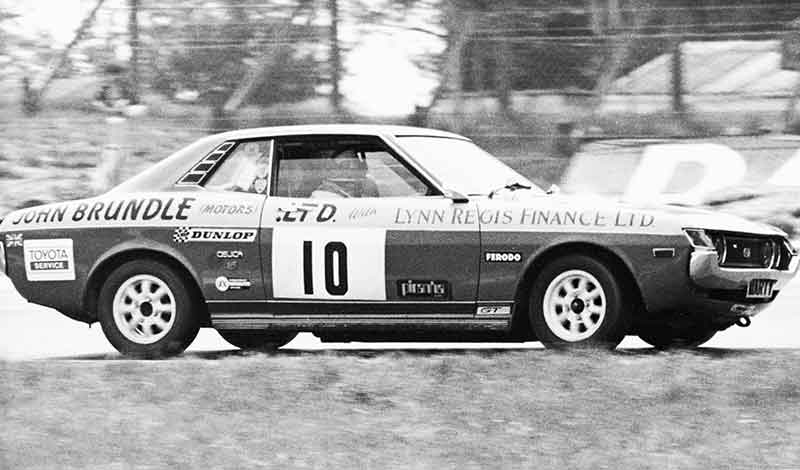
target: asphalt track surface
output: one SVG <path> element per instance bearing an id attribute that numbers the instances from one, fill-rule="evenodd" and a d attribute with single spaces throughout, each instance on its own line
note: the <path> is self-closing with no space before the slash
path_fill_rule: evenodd
<path id="1" fill-rule="evenodd" d="M 92 356 L 115 358 L 119 355 L 106 340 L 98 324 L 91 327 L 68 318 L 51 309 L 27 303 L 15 290 L 7 278 L 0 274 L 0 360 L 12 360 L 78 358 Z M 748 328 L 732 327 L 714 337 L 704 347 L 729 349 L 778 348 L 800 348 L 800 276 L 781 293 L 773 305 L 753 319 L 752 325 Z M 542 348 L 538 342 L 522 343 L 435 343 L 322 343 L 310 333 L 302 333 L 283 348 L 296 350 L 393 349 L 446 349 L 450 348 L 467 349 L 515 349 Z M 202 329 L 197 338 L 187 351 L 195 352 L 235 350 L 212 329 Z M 640 348 L 648 346 L 636 337 L 627 337 L 620 348 Z"/>

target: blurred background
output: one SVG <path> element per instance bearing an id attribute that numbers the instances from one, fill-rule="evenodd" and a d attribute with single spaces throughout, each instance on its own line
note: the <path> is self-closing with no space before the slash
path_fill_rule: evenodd
<path id="1" fill-rule="evenodd" d="M 0 214 L 25 205 L 85 196 L 100 192 L 204 134 L 242 127 L 333 122 L 402 123 L 440 128 L 465 134 L 544 187 L 557 183 L 566 191 L 600 193 L 607 196 L 713 206 L 780 226 L 792 235 L 800 233 L 800 144 L 797 105 L 800 85 L 800 3 L 789 0 L 498 0 L 59 0 L 1 1 L 0 17 Z"/>
<path id="2" fill-rule="evenodd" d="M 233 128 L 310 123 L 392 123 L 433 127 L 463 133 L 544 188 L 556 183 L 566 192 L 601 194 L 615 198 L 711 207 L 778 226 L 800 240 L 800 2 L 785 0 L 245 0 L 0 0 L 0 216 L 22 206 L 95 195 L 204 135 Z M 0 321 L 8 335 L 1 350 L 25 356 L 47 333 L 64 351 L 109 348 L 98 331 L 76 333 L 80 325 L 24 303 L 6 281 L 0 290 L 0 302 L 11 310 Z M 712 344 L 727 347 L 795 346 L 800 284 L 795 283 L 766 317 L 748 330 L 728 331 Z M 212 332 L 203 347 L 224 347 Z M 68 347 L 62 335 L 71 330 L 77 339 Z"/>

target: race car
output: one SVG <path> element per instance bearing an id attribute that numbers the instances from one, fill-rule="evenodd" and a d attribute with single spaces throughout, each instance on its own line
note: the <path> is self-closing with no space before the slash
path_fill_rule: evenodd
<path id="1" fill-rule="evenodd" d="M 323 341 L 537 341 L 554 348 L 616 347 L 626 335 L 637 335 L 657 348 L 697 346 L 735 323 L 745 327 L 753 316 L 770 304 L 798 270 L 798 253 L 781 230 L 730 216 L 678 207 L 639 206 L 544 191 L 463 136 L 430 129 L 397 126 L 321 125 L 246 129 L 209 136 L 190 145 L 101 196 L 22 209 L 5 216 L 0 226 L 2 268 L 24 298 L 86 323 L 99 322 L 110 343 L 123 354 L 151 358 L 180 354 L 193 340 L 201 327 L 214 327 L 229 343 L 244 349 L 271 350 L 287 343 L 300 331 L 312 332 Z"/>

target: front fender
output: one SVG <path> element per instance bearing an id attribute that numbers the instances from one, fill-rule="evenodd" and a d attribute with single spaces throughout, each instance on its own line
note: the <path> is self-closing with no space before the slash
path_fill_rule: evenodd
<path id="1" fill-rule="evenodd" d="M 184 267 L 192 277 L 193 281 L 199 285 L 200 279 L 197 270 L 186 256 L 170 245 L 150 239 L 140 238 L 142 239 L 129 240 L 114 246 L 99 255 L 97 259 L 90 268 L 88 278 L 91 281 L 100 268 L 114 258 L 124 254 L 136 251 L 144 251 L 151 252 L 174 259 Z"/>
<path id="2" fill-rule="evenodd" d="M 628 234 L 583 234 L 565 233 L 556 234 L 532 248 L 519 270 L 514 291 L 514 299 L 519 302 L 528 300 L 519 297 L 525 294 L 535 278 L 545 264 L 556 257 L 576 253 L 594 255 L 612 260 L 621 269 L 625 269 L 626 280 L 630 280 L 635 288 L 645 310 L 654 312 L 674 309 L 685 296 L 689 285 L 688 264 L 691 248 L 683 236 Z M 674 257 L 656 257 L 653 250 L 660 248 L 674 249 Z"/>

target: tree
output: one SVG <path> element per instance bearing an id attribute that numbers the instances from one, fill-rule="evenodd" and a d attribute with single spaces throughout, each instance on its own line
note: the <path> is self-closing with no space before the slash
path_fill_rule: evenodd
<path id="1" fill-rule="evenodd" d="M 38 109 L 41 100 L 48 87 L 69 60 L 69 53 L 79 42 L 87 31 L 92 25 L 99 10 L 106 0 L 97 0 L 94 6 L 86 17 L 85 17 L 76 31 L 72 39 L 53 59 L 48 67 L 48 71 L 40 82 L 42 83 L 36 88 L 31 89 L 32 95 L 29 99 L 33 101 L 32 106 Z"/>
<path id="2" fill-rule="evenodd" d="M 340 53 L 339 34 L 338 32 L 340 19 L 339 14 L 339 0 L 328 0 L 328 6 L 330 17 L 330 27 L 329 36 L 330 50 L 331 88 L 331 105 L 338 114 L 341 110 L 341 101 L 340 84 L 342 73 L 342 69 Z"/>
<path id="3" fill-rule="evenodd" d="M 511 91 L 523 89 L 548 89 L 573 87 L 586 88 L 591 73 L 587 64 L 591 58 L 591 52 L 575 45 L 575 38 L 590 38 L 591 32 L 585 15 L 580 13 L 584 3 L 577 0 L 503 0 L 490 2 L 485 0 L 444 0 L 442 6 L 442 26 L 446 33 L 447 46 L 441 64 L 441 85 L 436 97 L 450 90 L 457 104 L 463 91 L 489 91 L 493 93 L 502 112 L 513 119 L 511 108 Z"/>
<path id="4" fill-rule="evenodd" d="M 594 88 L 595 99 L 595 108 L 600 104 L 602 99 L 609 91 L 614 81 L 628 65 L 635 45 L 642 40 L 640 36 L 651 17 L 654 10 L 652 3 L 647 0 L 630 0 L 627 4 L 626 14 L 623 14 L 620 0 L 589 0 L 592 20 L 592 27 L 594 34 L 603 37 L 608 37 L 605 48 L 608 52 L 600 56 L 603 64 Z"/>
<path id="5" fill-rule="evenodd" d="M 151 52 L 151 65 L 155 72 L 153 86 L 167 95 L 183 89 L 198 90 L 218 112 L 223 112 L 223 105 L 229 112 L 246 103 L 267 105 L 282 101 L 294 101 L 315 95 L 320 79 L 318 59 L 314 56 L 313 45 L 320 36 L 319 28 L 311 24 L 310 19 L 314 13 L 309 0 L 298 0 L 294 2 L 274 2 L 274 6 L 249 6 L 233 0 L 221 6 L 218 2 L 195 0 L 182 3 L 182 8 L 168 9 L 155 9 L 150 12 L 150 27 L 140 29 L 142 46 Z M 299 15 L 305 15 L 308 21 L 298 22 Z"/>
<path id="6" fill-rule="evenodd" d="M 0 55 L 5 55 L 7 52 L 10 35 L 7 31 L 4 23 L 19 16 L 4 10 L 0 10 Z"/>
<path id="7" fill-rule="evenodd" d="M 140 96 L 140 85 L 139 62 L 140 49 L 139 44 L 139 23 L 138 16 L 140 5 L 140 0 L 129 0 L 129 23 L 128 30 L 130 37 L 131 56 L 130 59 L 130 89 L 129 91 L 131 104 L 138 104 Z"/>

